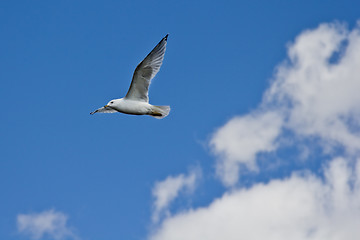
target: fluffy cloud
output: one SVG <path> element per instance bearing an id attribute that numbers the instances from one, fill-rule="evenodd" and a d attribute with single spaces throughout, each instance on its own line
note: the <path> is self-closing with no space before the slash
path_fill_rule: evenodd
<path id="1" fill-rule="evenodd" d="M 305 31 L 297 37 L 293 44 L 289 44 L 288 53 L 289 59 L 278 66 L 277 71 L 270 87 L 266 92 L 262 103 L 256 113 L 252 113 L 232 119 L 218 130 L 213 136 L 210 143 L 214 153 L 218 156 L 217 172 L 225 185 L 233 185 L 237 182 L 241 167 L 256 171 L 256 156 L 262 152 L 275 151 L 279 145 L 276 141 L 281 138 L 283 130 L 290 131 L 298 138 L 318 138 L 325 152 L 331 152 L 334 147 L 342 147 L 347 154 L 354 155 L 360 153 L 360 95 L 358 91 L 360 87 L 360 30 L 358 25 L 353 31 L 348 31 L 344 25 L 336 24 L 322 24 L 317 29 Z"/>
<path id="2" fill-rule="evenodd" d="M 247 188 L 232 188 L 207 206 L 187 210 L 165 218 L 150 237 L 151 240 L 204 239 L 241 239 L 256 240 L 260 239 L 279 240 L 285 239 L 302 240 L 357 240 L 360 235 L 360 96 L 360 23 L 352 30 L 348 30 L 345 25 L 337 23 L 321 24 L 318 28 L 302 32 L 288 48 L 288 59 L 279 65 L 269 88 L 266 92 L 260 107 L 253 112 L 232 119 L 213 134 L 210 145 L 217 158 L 216 172 L 226 186 L 236 186 L 242 169 L 254 171 L 258 169 L 257 158 L 260 153 L 276 151 L 280 148 L 284 148 L 283 141 L 289 132 L 293 138 L 291 142 L 295 144 L 302 143 L 307 152 L 311 150 L 304 139 L 310 139 L 328 154 L 322 156 L 324 162 L 321 176 L 315 174 L 309 171 L 297 172 L 285 179 L 274 179 L 265 184 L 257 183 Z"/>
<path id="3" fill-rule="evenodd" d="M 248 189 L 241 189 L 224 194 L 221 198 L 215 200 L 207 207 L 190 210 L 176 215 L 164 221 L 161 227 L 150 239 L 155 240 L 196 240 L 200 239 L 215 240 L 221 239 L 232 240 L 242 239 L 253 240 L 263 239 L 276 240 L 286 239 L 299 240 L 356 240 L 360 235 L 360 169 L 358 161 L 357 171 L 352 171 L 343 158 L 338 158 L 333 160 L 329 166 L 325 168 L 325 181 L 309 173 L 293 174 L 290 178 L 281 180 L 273 180 L 267 184 L 257 184 Z"/>
<path id="4" fill-rule="evenodd" d="M 328 145 L 341 145 L 349 153 L 359 152 L 360 148 L 360 137 L 359 130 L 360 103 L 360 95 L 358 91 L 360 87 L 360 31 L 359 26 L 349 32 L 344 25 L 336 24 L 322 24 L 316 30 L 306 31 L 296 38 L 295 43 L 289 47 L 289 61 L 279 66 L 277 74 L 273 83 L 265 98 L 265 104 L 274 103 L 282 110 L 283 116 L 287 119 L 285 126 L 301 136 L 313 136 L 318 137 Z"/>
<path id="5" fill-rule="evenodd" d="M 282 118 L 275 112 L 259 112 L 240 117 L 236 117 L 232 119 L 222 127 L 216 131 L 211 140 L 211 145 L 214 152 L 220 156 L 217 163 L 217 173 L 226 185 L 232 185 L 237 182 L 239 169 L 241 164 L 252 170 L 256 170 L 257 168 L 255 163 L 256 155 L 260 152 L 268 152 L 276 149 L 275 140 L 279 136 L 282 124 Z"/>
<path id="6" fill-rule="evenodd" d="M 154 223 L 158 222 L 159 218 L 163 215 L 169 215 L 167 210 L 172 201 L 178 196 L 180 191 L 186 191 L 191 192 L 194 190 L 196 182 L 200 175 L 200 169 L 195 169 L 187 175 L 181 174 L 177 176 L 168 176 L 164 181 L 156 182 L 154 187 L 152 191 L 152 194 L 154 198 L 154 208 L 152 218 Z"/>
<path id="7" fill-rule="evenodd" d="M 74 233 L 67 225 L 67 216 L 63 213 L 52 210 L 48 210 L 40 213 L 24 214 L 19 214 L 17 217 L 17 223 L 18 231 L 21 233 L 29 236 L 33 239 L 41 239 L 44 237 L 48 237 L 52 239 L 58 240 L 69 239 L 79 239 Z"/>

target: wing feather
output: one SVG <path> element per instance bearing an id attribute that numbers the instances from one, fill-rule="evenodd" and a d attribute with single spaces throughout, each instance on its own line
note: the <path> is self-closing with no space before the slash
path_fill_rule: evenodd
<path id="1" fill-rule="evenodd" d="M 155 46 L 155 47 L 136 68 L 134 72 L 131 84 L 127 94 L 126 94 L 125 98 L 128 99 L 147 102 L 149 101 L 148 96 L 148 91 L 151 81 L 159 71 L 163 61 L 166 49 L 167 40 L 168 34 Z"/>
<path id="2" fill-rule="evenodd" d="M 103 107 L 101 108 L 100 108 L 90 113 L 92 115 L 96 113 L 112 113 L 117 112 L 117 111 L 109 107 Z"/>

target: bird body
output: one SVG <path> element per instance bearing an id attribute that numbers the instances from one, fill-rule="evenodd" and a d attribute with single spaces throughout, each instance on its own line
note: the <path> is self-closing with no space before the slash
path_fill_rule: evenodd
<path id="1" fill-rule="evenodd" d="M 112 108 L 118 111 L 118 112 L 135 115 L 148 115 L 150 112 L 151 114 L 152 105 L 146 102 L 130 100 L 127 100 L 123 98 L 119 99 L 117 99 L 113 100 Z"/>
<path id="2" fill-rule="evenodd" d="M 146 102 L 140 101 L 131 100 L 124 98 L 120 98 L 122 99 L 115 99 L 110 101 L 105 107 L 109 110 L 113 110 L 113 112 L 119 112 L 127 114 L 136 115 L 149 115 L 158 118 L 162 118 L 168 115 L 170 108 L 169 106 L 158 106 L 152 105 Z"/>
<path id="3" fill-rule="evenodd" d="M 149 115 L 160 119 L 165 117 L 169 114 L 170 110 L 170 106 L 157 106 L 149 104 L 148 91 L 150 83 L 160 69 L 162 64 L 166 48 L 167 40 L 168 35 L 166 35 L 145 58 L 140 64 L 136 67 L 129 90 L 125 97 L 123 98 L 111 100 L 107 105 L 92 112 L 89 114 L 93 114 L 98 112 L 107 113 L 121 112 L 122 113 L 134 115 Z"/>

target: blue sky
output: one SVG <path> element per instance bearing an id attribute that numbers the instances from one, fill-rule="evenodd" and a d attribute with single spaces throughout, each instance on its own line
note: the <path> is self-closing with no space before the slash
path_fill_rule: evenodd
<path id="1" fill-rule="evenodd" d="M 0 239 L 55 239 L 53 232 L 37 235 L 19 229 L 19 215 L 34 215 L 46 212 L 61 213 L 67 216 L 65 227 L 70 234 L 59 235 L 58 239 L 148 239 L 179 212 L 208 206 L 224 194 L 290 176 L 294 171 L 306 169 L 321 177 L 324 167 L 332 158 L 341 156 L 357 159 L 358 148 L 346 140 L 359 138 L 356 124 L 354 136 L 326 135 L 321 127 L 315 130 L 307 128 L 300 132 L 300 124 L 293 121 L 283 125 L 290 133 L 271 132 L 262 138 L 281 139 L 275 144 L 265 145 L 244 156 L 228 157 L 232 152 L 214 140 L 217 132 L 236 116 L 249 116 L 250 121 L 244 120 L 240 124 L 258 122 L 264 129 L 263 120 L 279 121 L 277 116 L 260 113 L 262 103 L 269 110 L 271 103 L 263 100 L 263 95 L 278 78 L 276 72 L 279 65 L 288 59 L 288 49 L 305 30 L 316 29 L 323 23 L 330 24 L 337 21 L 344 24 L 342 28 L 350 32 L 355 28 L 359 15 L 360 4 L 350 1 L 198 1 L 2 1 L 0 5 L 0 69 L 0 95 L 3 111 L 0 120 L 0 187 L 1 191 L 0 218 Z M 112 99 L 125 96 L 135 67 L 168 32 L 169 36 L 164 62 L 150 89 L 150 102 L 157 105 L 170 105 L 172 110 L 169 116 L 161 120 L 145 116 L 129 116 L 121 114 L 101 114 L 90 116 L 90 112 Z M 154 223 L 152 219 L 154 208 L 154 185 L 172 176 L 191 176 L 193 169 L 197 180 L 181 186 L 175 198 L 163 207 L 165 212 L 160 222 Z M 240 167 L 241 175 L 234 181 L 226 181 L 229 176 L 218 167 L 230 162 Z M 356 120 L 358 109 L 349 103 L 341 114 Z M 328 151 L 329 146 L 333 149 L 341 148 L 350 149 L 343 154 L 336 150 Z M 308 161 L 297 160 L 301 154 Z"/>

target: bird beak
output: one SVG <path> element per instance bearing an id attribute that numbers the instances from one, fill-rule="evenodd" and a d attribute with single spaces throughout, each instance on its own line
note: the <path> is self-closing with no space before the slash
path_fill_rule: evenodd
<path id="1" fill-rule="evenodd" d="M 110 107 L 109 106 L 109 105 L 105 105 L 104 108 Z"/>

